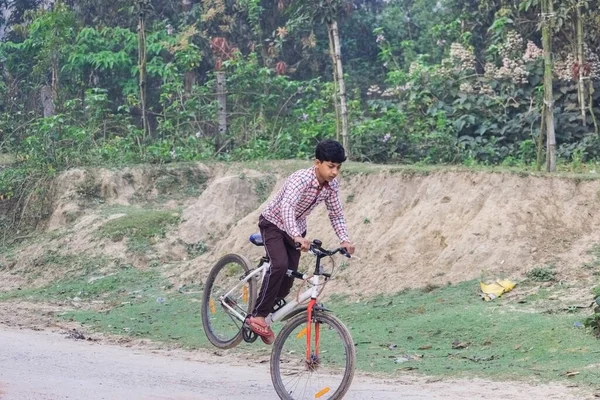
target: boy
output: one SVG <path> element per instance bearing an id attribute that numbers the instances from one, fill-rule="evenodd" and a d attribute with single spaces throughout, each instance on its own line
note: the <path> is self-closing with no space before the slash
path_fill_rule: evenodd
<path id="1" fill-rule="evenodd" d="M 297 246 L 299 245 L 301 251 L 308 251 L 311 243 L 306 237 L 306 218 L 319 203 L 325 202 L 331 223 L 343 247 L 351 254 L 356 249 L 349 239 L 339 193 L 339 183 L 336 178 L 346 157 L 342 144 L 333 140 L 324 140 L 317 145 L 315 153 L 315 162 L 313 167 L 297 171 L 288 177 L 280 191 L 264 210 L 259 218 L 259 227 L 271 265 L 264 280 L 252 315 L 246 321 L 251 330 L 260 336 L 264 343 L 272 345 L 275 335 L 264 319 L 272 310 L 277 300 L 285 298 L 290 292 L 294 278 L 285 276 L 288 269 L 297 270 L 300 256 Z"/>

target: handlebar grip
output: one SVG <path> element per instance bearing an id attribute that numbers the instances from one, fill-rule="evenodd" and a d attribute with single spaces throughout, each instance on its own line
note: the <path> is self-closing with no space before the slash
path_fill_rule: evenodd
<path id="1" fill-rule="evenodd" d="M 340 247 L 340 253 L 341 253 L 348 258 L 351 258 L 352 257 L 350 253 L 343 247 Z"/>
<path id="2" fill-rule="evenodd" d="M 306 279 L 306 276 L 303 274 L 296 271 L 291 270 L 287 270 L 286 276 L 292 277 L 300 279 Z"/>

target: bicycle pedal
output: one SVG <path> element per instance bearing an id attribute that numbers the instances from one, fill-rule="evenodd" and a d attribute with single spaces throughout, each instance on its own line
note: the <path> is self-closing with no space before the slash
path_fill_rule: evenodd
<path id="1" fill-rule="evenodd" d="M 244 341 L 248 343 L 252 343 L 257 340 L 258 336 L 259 335 L 252 331 L 249 327 L 245 326 L 242 329 L 242 336 Z"/>
<path id="2" fill-rule="evenodd" d="M 287 303 L 285 299 L 281 298 L 277 300 L 271 311 L 273 313 L 274 313 L 284 307 Z"/>

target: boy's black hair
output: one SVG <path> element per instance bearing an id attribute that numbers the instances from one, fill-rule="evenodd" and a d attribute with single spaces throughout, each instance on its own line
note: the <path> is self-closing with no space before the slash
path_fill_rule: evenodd
<path id="1" fill-rule="evenodd" d="M 320 161 L 323 162 L 327 161 L 337 163 L 342 163 L 346 161 L 346 157 L 344 149 L 342 145 L 338 142 L 334 140 L 329 139 L 319 142 L 315 151 L 315 158 Z"/>

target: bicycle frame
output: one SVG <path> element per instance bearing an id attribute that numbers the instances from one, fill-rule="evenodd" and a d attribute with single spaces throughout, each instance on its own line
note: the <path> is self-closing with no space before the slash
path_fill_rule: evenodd
<path id="1" fill-rule="evenodd" d="M 315 275 L 310 278 L 312 286 L 298 296 L 298 298 L 290 301 L 285 306 L 273 313 L 268 315 L 266 319 L 268 324 L 282 320 L 294 310 L 299 305 L 310 299 L 316 299 L 318 295 L 318 287 L 320 283 L 319 276 Z M 219 298 L 220 304 L 227 309 L 234 316 L 242 322 L 246 319 L 246 315 L 243 315 L 226 302 L 224 299 L 237 290 L 247 282 L 260 276 L 260 282 L 263 281 L 270 266 L 269 262 L 264 261 L 260 266 L 252 271 L 230 290 Z"/>

